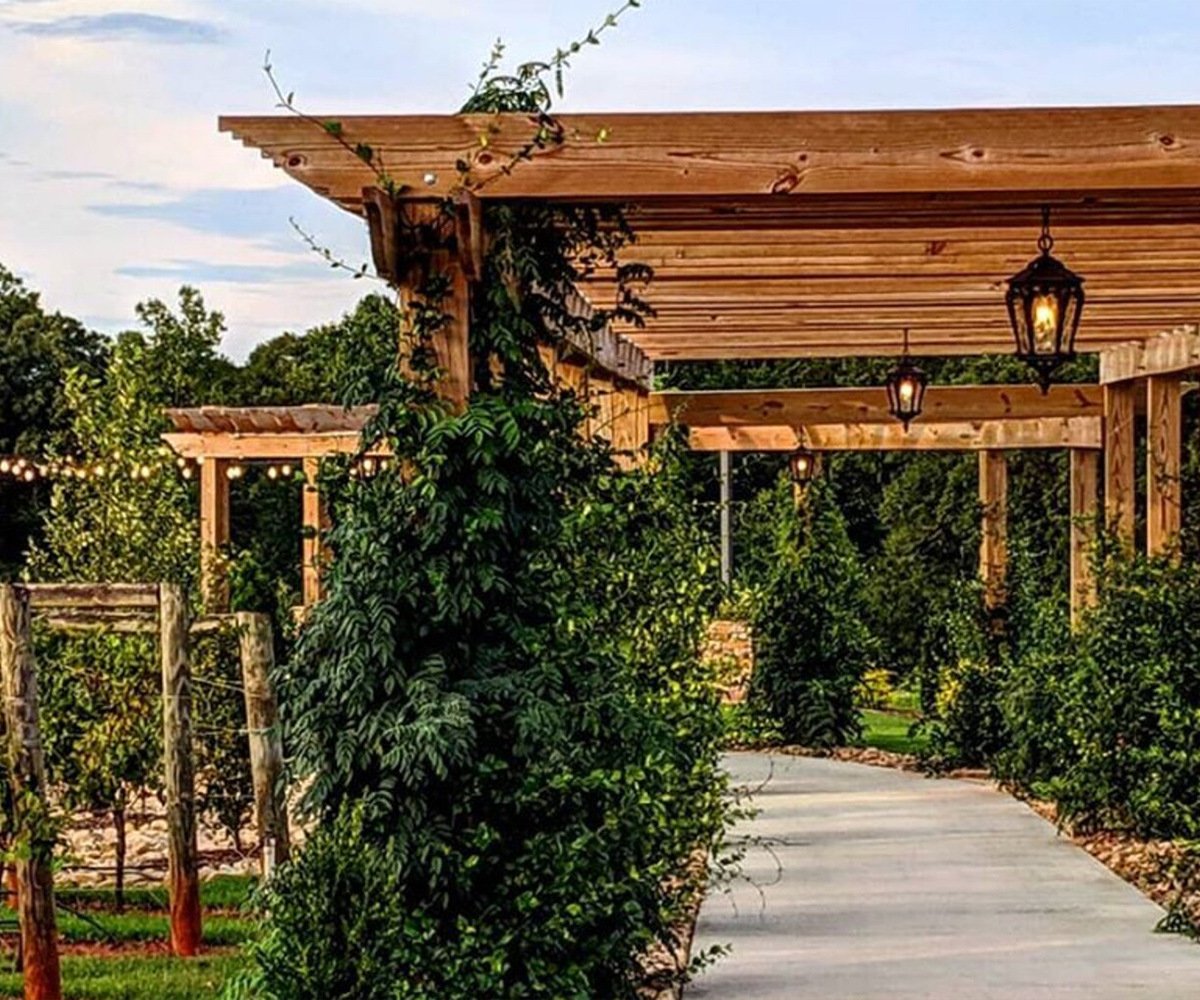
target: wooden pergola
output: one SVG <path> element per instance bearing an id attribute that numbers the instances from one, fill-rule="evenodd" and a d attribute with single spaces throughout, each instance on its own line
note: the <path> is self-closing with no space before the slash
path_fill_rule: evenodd
<path id="1" fill-rule="evenodd" d="M 559 116 L 562 139 L 513 166 L 513 157 L 538 126 L 525 115 L 337 116 L 342 142 L 312 122 L 294 116 L 224 117 L 219 125 L 306 186 L 368 222 L 377 270 L 410 297 L 413 256 L 434 261 L 453 279 L 452 318 L 437 343 L 447 397 L 460 403 L 471 392 L 468 295 L 488 240 L 482 207 L 492 201 L 532 200 L 622 205 L 638 238 L 625 257 L 654 267 L 648 298 L 657 312 L 644 326 L 609 330 L 594 344 L 574 344 L 553 358 L 561 378 L 610 406 L 612 434 L 630 452 L 647 442 L 654 427 L 675 417 L 690 428 L 693 447 L 720 451 L 792 447 L 799 428 L 811 448 L 966 448 L 990 457 L 1008 448 L 1053 447 L 1072 450 L 1072 512 L 1089 513 L 1102 477 L 1108 523 L 1120 536 L 1133 541 L 1135 412 L 1147 419 L 1147 548 L 1158 552 L 1171 545 L 1179 530 L 1182 380 L 1200 369 L 1200 333 L 1190 324 L 1200 312 L 1200 106 L 852 112 L 597 114 Z M 1044 398 L 1026 386 L 937 387 L 930 390 L 926 414 L 907 434 L 887 416 L 882 389 L 782 390 L 769 393 L 651 394 L 647 378 L 654 361 L 898 355 L 908 327 L 913 354 L 935 356 L 1009 353 L 1013 347 L 1004 302 L 1005 279 L 1032 258 L 1043 206 L 1049 206 L 1057 254 L 1086 279 L 1087 300 L 1076 348 L 1102 355 L 1100 385 L 1057 388 Z M 438 244 L 415 248 L 400 239 L 448 196 L 458 205 L 454 231 Z M 581 308 L 610 300 L 615 276 L 602 272 L 580 284 Z M 378 152 L 398 193 L 384 196 L 374 171 L 351 151 L 358 142 Z M 1000 509 L 998 460 L 987 456 L 981 483 L 986 509 Z M 461 187 L 461 163 L 468 165 L 470 184 Z M 1089 534 L 1081 529 L 1074 563 Z"/>

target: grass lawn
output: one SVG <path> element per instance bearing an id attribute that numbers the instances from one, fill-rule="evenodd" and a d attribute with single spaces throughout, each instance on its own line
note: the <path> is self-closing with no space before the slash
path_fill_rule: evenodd
<path id="1" fill-rule="evenodd" d="M 909 732 L 910 728 L 916 720 L 914 716 L 890 711 L 866 710 L 861 714 L 864 728 L 863 743 L 867 746 L 898 753 L 916 754 L 928 744 L 928 736 L 923 733 L 911 736 Z"/>
<path id="2" fill-rule="evenodd" d="M 126 909 L 120 913 L 114 912 L 112 891 L 101 889 L 61 890 L 60 901 L 74 912 L 59 910 L 58 923 L 61 940 L 70 947 L 62 960 L 64 993 L 67 1000 L 195 1000 L 217 996 L 226 980 L 243 966 L 237 948 L 254 933 L 254 921 L 237 913 L 251 895 L 252 881 L 247 878 L 224 876 L 202 883 L 201 894 L 204 915 L 203 938 L 205 947 L 216 951 L 195 958 L 177 959 L 145 945 L 169 940 L 165 892 L 160 889 L 133 889 L 126 892 Z M 21 976 L 4 971 L 0 975 L 0 998 L 21 997 Z M 0 908 L 0 925 L 10 932 L 16 925 L 14 912 Z M 97 954 L 78 954 L 79 946 L 95 945 Z M 132 949 L 122 953 L 122 944 Z"/>

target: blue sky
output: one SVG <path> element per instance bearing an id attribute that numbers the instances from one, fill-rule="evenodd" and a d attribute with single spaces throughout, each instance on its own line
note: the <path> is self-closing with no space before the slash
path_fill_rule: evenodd
<path id="1" fill-rule="evenodd" d="M 321 113 L 447 111 L 455 109 L 497 34 L 517 60 L 545 55 L 603 17 L 615 0 L 47 0 L 0 0 L 0 260 L 42 291 L 46 303 L 110 332 L 131 325 L 134 303 L 151 296 L 170 297 L 183 281 L 198 285 L 228 320 L 227 352 L 238 358 L 269 335 L 330 320 L 349 307 L 366 288 L 330 271 L 306 248 L 289 226 L 290 215 L 354 262 L 366 257 L 365 232 L 356 220 L 324 203 L 215 129 L 218 113 L 269 113 L 273 102 L 259 66 L 269 46 L 278 75 L 303 106 Z M 589 110 L 930 107 L 1200 102 L 1200 3 L 1162 0 L 819 0 L 646 0 L 600 48 L 587 51 L 570 75 L 564 108 Z"/>

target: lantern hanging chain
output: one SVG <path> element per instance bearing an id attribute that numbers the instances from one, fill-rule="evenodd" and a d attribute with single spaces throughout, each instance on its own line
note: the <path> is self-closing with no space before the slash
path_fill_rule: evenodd
<path id="1" fill-rule="evenodd" d="M 1037 242 L 1037 245 L 1042 254 L 1048 256 L 1053 248 L 1054 242 L 1053 237 L 1050 231 L 1050 208 L 1047 204 L 1042 207 L 1042 230 Z"/>

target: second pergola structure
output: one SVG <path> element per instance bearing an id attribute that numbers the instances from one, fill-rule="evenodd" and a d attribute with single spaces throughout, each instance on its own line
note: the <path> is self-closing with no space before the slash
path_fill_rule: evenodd
<path id="1" fill-rule="evenodd" d="M 1190 323 L 1200 311 L 1200 106 L 843 112 L 586 114 L 559 117 L 561 142 L 530 143 L 542 123 L 523 115 L 295 116 L 228 117 L 220 125 L 316 193 L 366 220 L 377 271 L 412 299 L 412 276 L 434 265 L 452 280 L 447 322 L 435 346 L 445 374 L 443 393 L 460 405 L 472 391 L 469 297 L 488 243 L 488 203 L 541 201 L 621 205 L 637 238 L 624 257 L 655 269 L 647 297 L 657 312 L 643 327 L 605 331 L 604 342 L 575 348 L 616 378 L 636 371 L 629 410 L 640 414 L 651 402 L 644 377 L 655 361 L 898 355 L 908 327 L 915 356 L 977 355 L 1012 351 L 1004 281 L 1032 258 L 1044 207 L 1050 210 L 1057 254 L 1086 279 L 1087 301 L 1076 347 L 1103 355 L 1100 387 L 1086 387 L 1087 413 L 1018 412 L 939 419 L 932 390 L 928 417 L 907 435 L 873 416 L 821 421 L 786 415 L 768 400 L 753 422 L 745 421 L 746 401 L 711 397 L 704 418 L 693 405 L 681 416 L 699 447 L 786 447 L 787 435 L 804 426 L 810 446 L 863 447 L 874 441 L 912 448 L 952 440 L 989 454 L 1006 447 L 1071 447 L 1080 509 L 1101 478 L 1108 525 L 1132 544 L 1135 506 L 1135 414 L 1145 411 L 1147 428 L 1147 549 L 1168 549 L 1179 530 L 1182 382 L 1200 367 L 1200 341 Z M 615 275 L 600 272 L 579 286 L 582 306 L 611 300 Z M 625 423 L 621 447 L 633 452 L 650 437 L 648 420 Z M 353 151 L 358 143 L 370 146 L 388 168 L 387 184 Z M 449 230 L 428 224 L 447 197 L 457 206 Z M 959 387 L 984 410 L 997 387 Z M 984 494 L 1001 481 L 997 460 L 988 458 Z M 878 414 L 882 391 L 861 405 Z M 428 244 L 414 245 L 413 233 L 429 235 Z"/>

